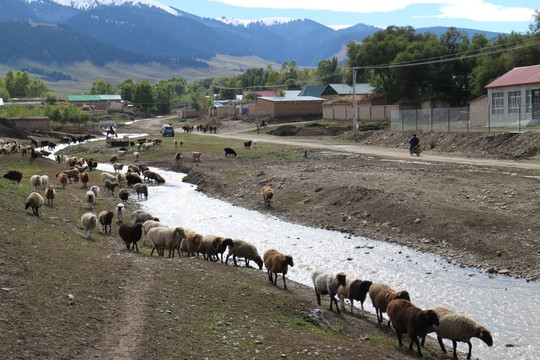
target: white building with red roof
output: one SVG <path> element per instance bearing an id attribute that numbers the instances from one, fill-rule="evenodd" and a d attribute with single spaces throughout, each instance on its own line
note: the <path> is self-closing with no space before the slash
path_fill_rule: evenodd
<path id="1" fill-rule="evenodd" d="M 534 66 L 518 67 L 513 69 L 495 80 L 486 86 L 488 92 L 489 120 L 492 125 L 513 125 L 519 123 L 526 125 L 540 125 L 540 65 L 532 65 Z"/>

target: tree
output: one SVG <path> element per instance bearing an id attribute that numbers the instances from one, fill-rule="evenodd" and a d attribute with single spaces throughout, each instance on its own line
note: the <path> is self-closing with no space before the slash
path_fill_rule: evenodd
<path id="1" fill-rule="evenodd" d="M 172 84 L 166 80 L 161 80 L 155 84 L 153 89 L 154 91 L 154 97 L 157 110 L 161 114 L 166 114 L 170 112 L 171 107 L 172 103 L 172 99 L 175 94 Z"/>
<path id="2" fill-rule="evenodd" d="M 27 91 L 28 87 L 31 82 L 30 78 L 27 72 L 25 72 L 17 71 L 12 91 L 9 91 L 12 97 L 24 97 L 28 96 Z"/>
<path id="3" fill-rule="evenodd" d="M 195 92 L 191 92 L 189 95 L 191 106 L 194 110 L 198 111 L 207 110 L 209 106 L 209 101 L 205 94 L 201 91 L 197 91 Z"/>
<path id="4" fill-rule="evenodd" d="M 114 85 L 112 83 L 108 82 L 107 83 L 104 79 L 100 79 L 98 80 L 93 82 L 92 85 L 90 92 L 91 95 L 112 95 L 116 93 L 116 89 Z"/>
<path id="5" fill-rule="evenodd" d="M 279 72 L 272 69 L 272 68 L 269 64 L 267 71 L 267 76 L 265 84 L 265 86 L 271 87 L 274 86 L 279 85 L 282 83 L 281 78 L 281 76 Z"/>
<path id="6" fill-rule="evenodd" d="M 8 91 L 5 87 L 0 87 L 0 98 L 5 99 L 3 100 L 8 100 L 10 97 L 10 95 Z"/>
<path id="7" fill-rule="evenodd" d="M 15 77 L 13 72 L 10 68 L 6 74 L 5 83 L 5 87 L 6 89 L 9 93 L 11 97 L 15 97 L 14 92 L 15 94 Z"/>
<path id="8" fill-rule="evenodd" d="M 234 76 L 228 76 L 230 77 L 225 77 L 214 79 L 214 85 L 220 85 L 219 92 L 219 99 L 230 100 L 235 99 L 238 92 L 238 88 L 239 84 L 237 78 Z"/>
<path id="9" fill-rule="evenodd" d="M 321 60 L 318 64 L 318 67 L 316 71 L 317 76 L 321 85 L 325 85 L 339 83 L 343 82 L 343 76 L 338 70 L 338 61 L 337 57 L 332 57 L 332 59 Z"/>
<path id="10" fill-rule="evenodd" d="M 131 77 L 129 77 L 121 82 L 118 87 L 120 91 L 121 98 L 124 100 L 128 101 L 132 101 L 133 98 L 132 95 L 134 84 L 134 83 Z"/>
<path id="11" fill-rule="evenodd" d="M 32 81 L 27 87 L 27 92 L 26 96 L 33 97 L 41 97 L 46 96 L 49 91 L 49 89 L 38 77 L 34 77 Z"/>
<path id="12" fill-rule="evenodd" d="M 185 79 L 177 77 L 172 77 L 174 78 L 169 79 L 169 81 L 173 87 L 175 94 L 179 97 L 183 96 L 186 92 L 187 81 Z"/>
<path id="13" fill-rule="evenodd" d="M 134 85 L 132 97 L 133 102 L 137 104 L 146 109 L 151 108 L 154 104 L 154 100 L 153 96 L 152 85 L 148 81 L 145 80 L 138 82 Z"/>
<path id="14" fill-rule="evenodd" d="M 536 34 L 540 34 L 540 11 L 538 8 L 536 11 L 535 9 L 535 14 L 533 15 L 534 21 L 533 23 L 529 25 L 529 28 L 532 33 Z"/>

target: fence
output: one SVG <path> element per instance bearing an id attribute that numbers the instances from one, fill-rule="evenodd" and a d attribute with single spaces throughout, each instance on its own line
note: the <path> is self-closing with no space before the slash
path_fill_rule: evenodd
<path id="1" fill-rule="evenodd" d="M 391 129 L 396 130 L 416 130 L 440 132 L 489 132 L 510 131 L 521 132 L 525 130 L 539 130 L 538 126 L 530 120 L 522 119 L 520 115 L 504 120 L 490 121 L 490 116 L 476 117 L 471 118 L 472 114 L 468 107 L 454 107 L 452 108 L 439 108 L 427 109 L 405 110 L 395 110 L 391 112 Z"/>

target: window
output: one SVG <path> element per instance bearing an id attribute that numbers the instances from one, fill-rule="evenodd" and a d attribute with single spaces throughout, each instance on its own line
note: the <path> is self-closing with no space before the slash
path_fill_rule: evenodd
<path id="1" fill-rule="evenodd" d="M 504 107 L 504 96 L 502 92 L 498 93 L 493 93 L 492 96 L 492 113 L 494 114 L 499 113 L 503 113 Z"/>
<path id="2" fill-rule="evenodd" d="M 532 111 L 532 90 L 527 90 L 526 93 L 526 113 L 531 113 Z"/>
<path id="3" fill-rule="evenodd" d="M 509 91 L 508 94 L 508 112 L 511 113 L 516 113 L 520 111 L 520 106 L 521 92 L 519 91 Z"/>

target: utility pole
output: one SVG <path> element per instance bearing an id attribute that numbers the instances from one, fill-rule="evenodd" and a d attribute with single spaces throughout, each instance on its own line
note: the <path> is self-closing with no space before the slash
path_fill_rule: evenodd
<path id="1" fill-rule="evenodd" d="M 356 136 L 357 124 L 357 111 L 356 92 L 356 72 L 357 68 L 352 67 L 353 73 L 353 81 L 352 85 L 353 89 L 353 140 Z"/>

